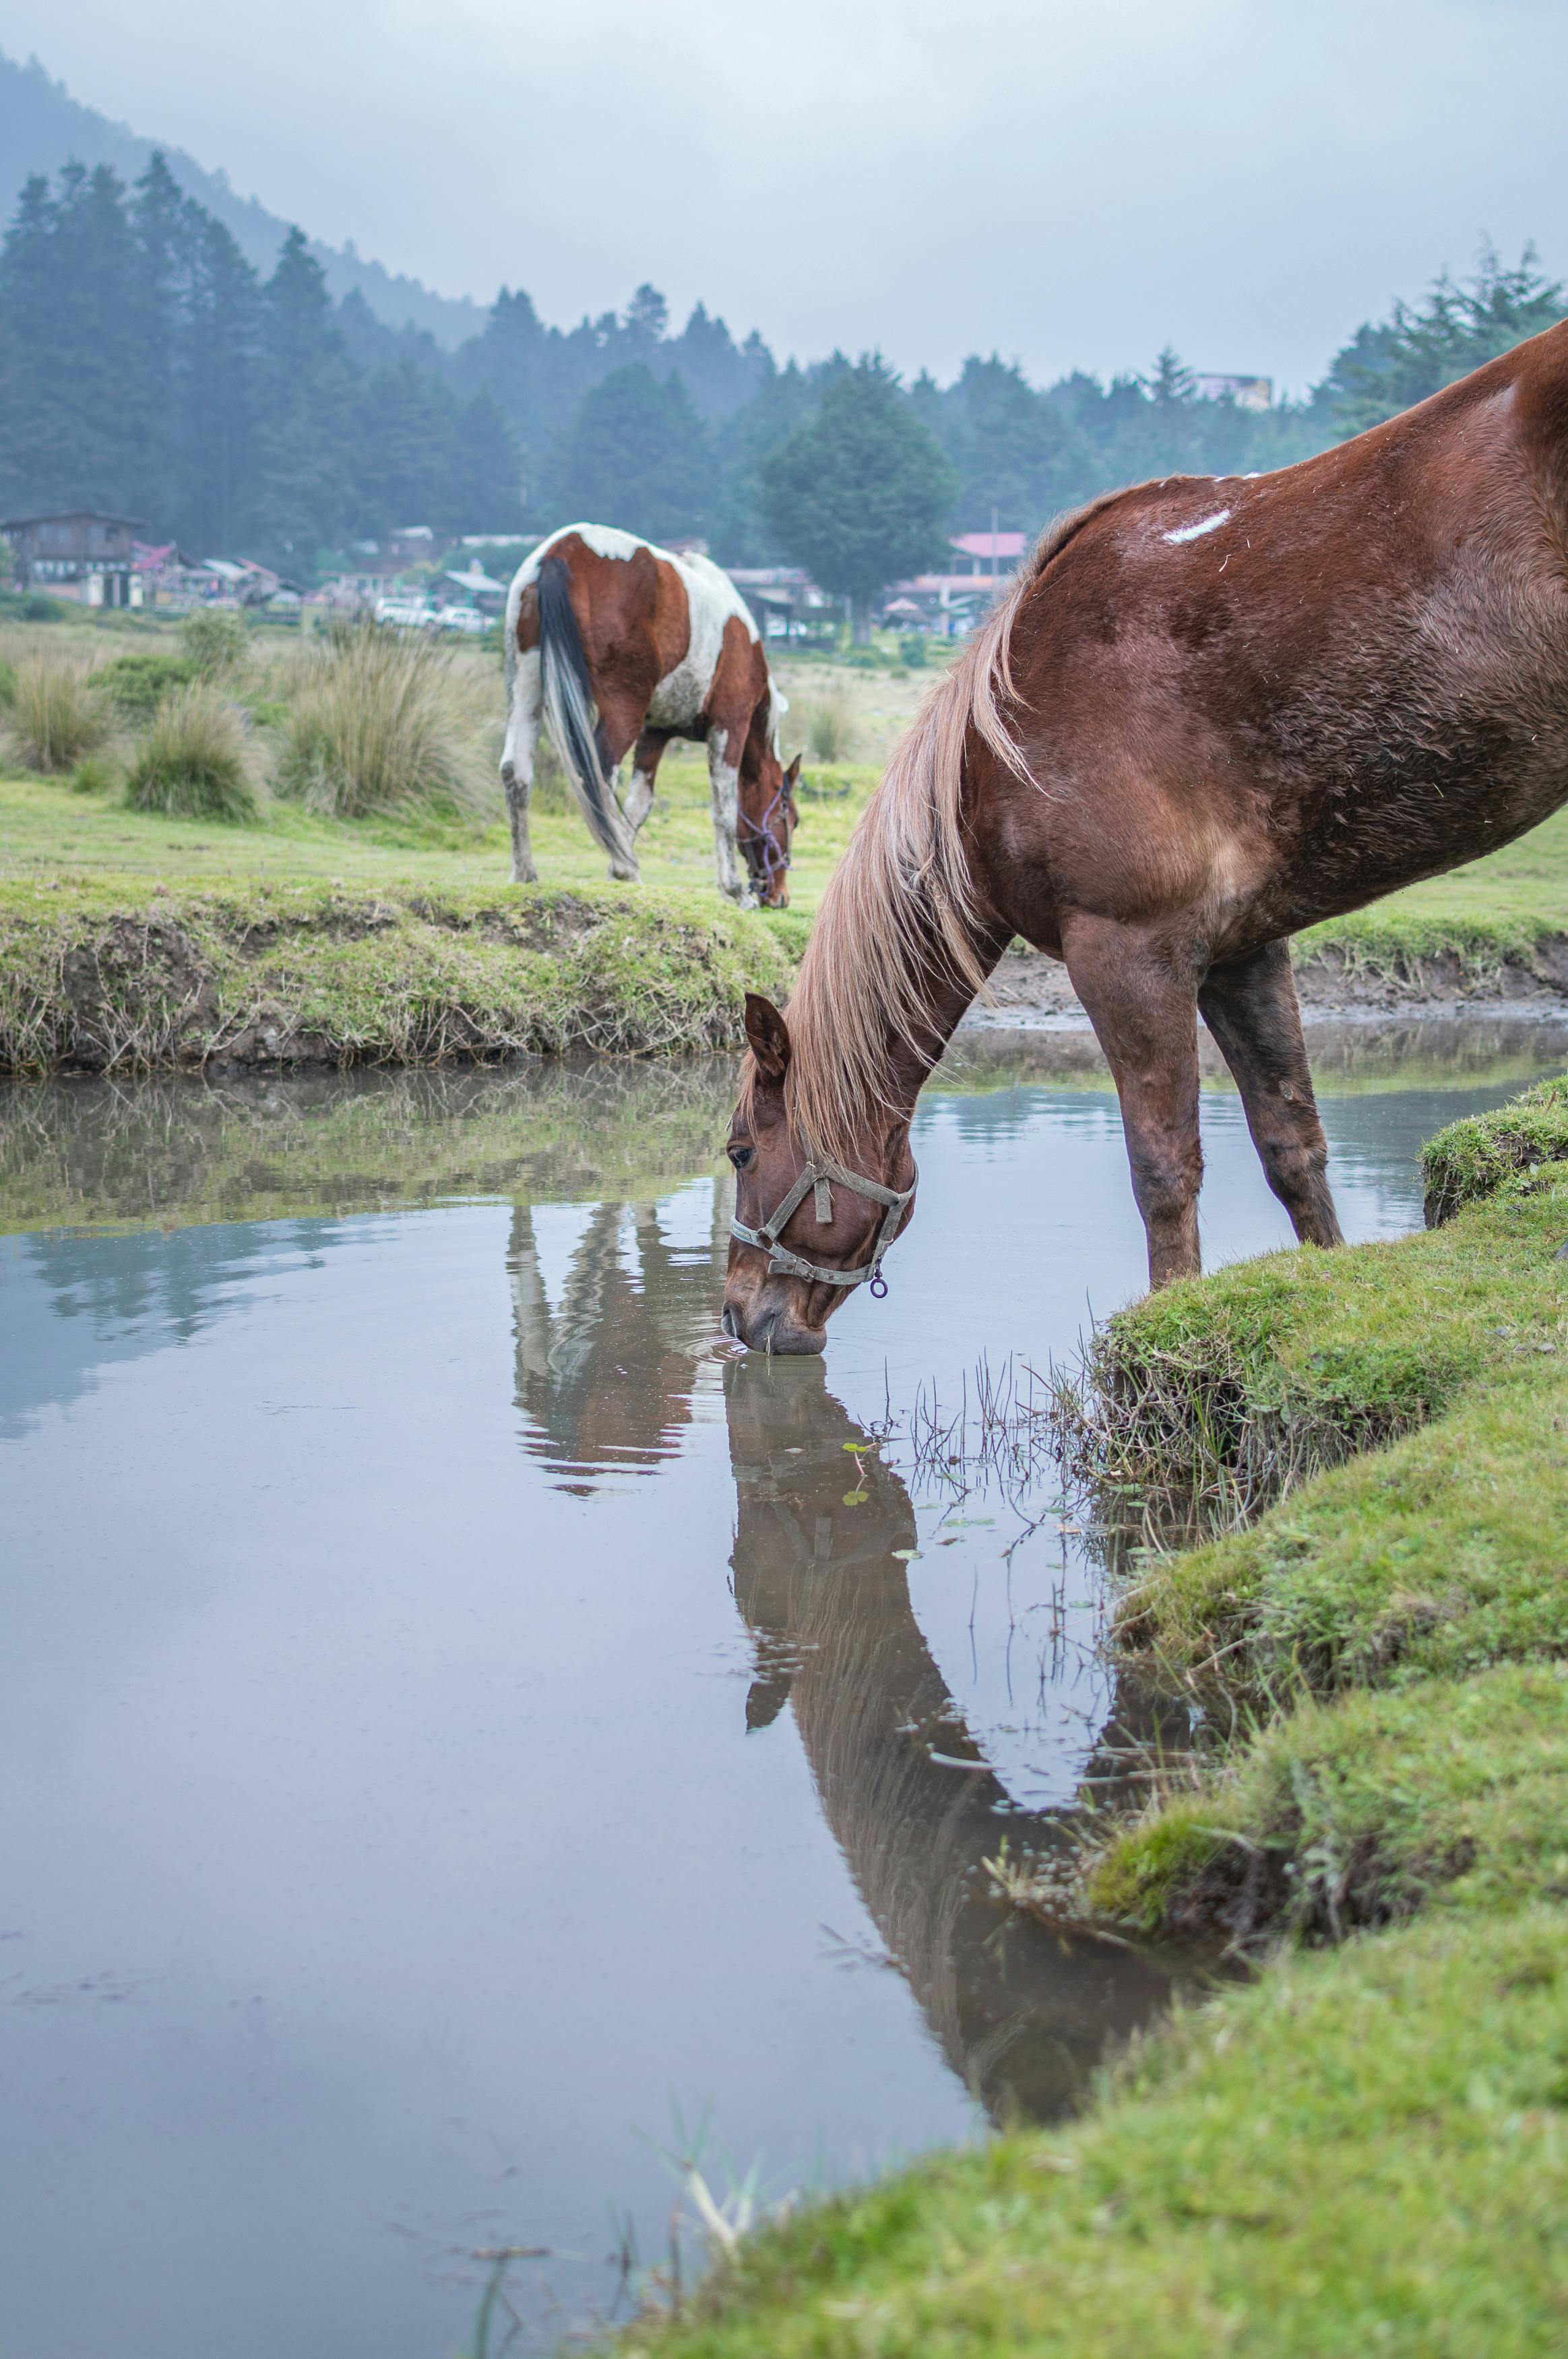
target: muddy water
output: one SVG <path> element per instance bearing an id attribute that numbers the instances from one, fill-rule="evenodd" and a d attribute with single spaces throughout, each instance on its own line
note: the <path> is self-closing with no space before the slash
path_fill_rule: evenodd
<path id="1" fill-rule="evenodd" d="M 926 1384 L 951 1403 L 979 1353 L 1046 1355 L 1138 1288 L 1142 1258 L 1112 1098 L 1077 1045 L 989 1041 L 972 1047 L 923 1105 L 921 1216 L 890 1264 L 891 1298 L 845 1308 L 825 1367 L 723 1359 L 713 1340 L 727 1206 L 710 1156 L 730 1093 L 724 1069 L 16 1091 L 1 1101 L 0 1442 L 5 1641 L 0 1661 L 0 2349 L 35 2359 L 183 2359 L 200 2351 L 428 2359 L 465 2342 L 487 2277 L 502 2273 L 490 2343 L 539 2344 L 615 2301 L 617 2260 L 666 2252 L 676 2152 L 695 2145 L 716 2192 L 754 2169 L 762 2196 L 837 2182 L 1004 2115 L 1066 2105 L 1106 2042 L 1164 2003 L 1161 1974 L 1127 1952 L 1006 1921 L 979 1865 L 991 1853 L 1067 1841 L 1081 1781 L 1114 1776 L 1119 1699 L 1095 1647 L 1099 1599 L 1058 1516 L 1022 1545 L 1003 1501 L 934 1499 L 880 1431 Z M 1565 1041 L 1540 1027 L 1379 1041 L 1366 1027 L 1318 1044 L 1341 1212 L 1352 1236 L 1390 1234 L 1420 1218 L 1412 1148 L 1435 1125 L 1562 1063 Z M 1232 1097 L 1205 1097 L 1210 1259 L 1284 1241 Z"/>

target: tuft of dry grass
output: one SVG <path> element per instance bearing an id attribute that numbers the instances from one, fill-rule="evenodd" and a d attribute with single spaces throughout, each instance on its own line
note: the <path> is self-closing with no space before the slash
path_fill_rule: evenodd
<path id="1" fill-rule="evenodd" d="M 429 638 L 364 623 L 330 625 L 299 668 L 296 692 L 283 729 L 276 779 L 279 789 L 319 813 L 341 820 L 395 812 L 479 816 L 487 799 L 473 761 L 470 724 L 452 679 L 450 652 Z"/>
<path id="2" fill-rule="evenodd" d="M 137 745 L 127 776 L 126 801 L 133 809 L 236 824 L 254 824 L 258 812 L 244 723 L 237 709 L 212 686 L 199 681 L 167 694 L 157 706 L 150 726 Z"/>
<path id="3" fill-rule="evenodd" d="M 801 708 L 799 732 L 803 750 L 816 762 L 838 764 L 852 761 L 858 734 L 855 707 L 848 690 L 836 686 L 806 701 Z"/>
<path id="4" fill-rule="evenodd" d="M 103 745 L 111 733 L 111 717 L 92 690 L 89 666 L 51 649 L 25 653 L 16 664 L 7 705 L 7 735 L 12 752 L 27 769 L 51 774 L 70 772 L 82 758 Z"/>

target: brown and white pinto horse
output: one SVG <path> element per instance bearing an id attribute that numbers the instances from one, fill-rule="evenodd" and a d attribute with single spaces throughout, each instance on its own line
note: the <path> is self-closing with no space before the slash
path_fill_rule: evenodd
<path id="1" fill-rule="evenodd" d="M 820 1352 L 827 1316 L 911 1213 L 910 1122 L 918 1093 L 953 1028 L 1014 934 L 1065 962 L 1114 1073 L 1154 1285 L 1199 1269 L 1197 1016 L 1201 1012 L 1232 1071 L 1265 1174 L 1303 1242 L 1339 1242 L 1287 945 L 1296 930 L 1500 847 L 1568 801 L 1568 323 L 1561 324 L 1351 443 L 1257 478 L 1175 478 L 1102 497 L 1049 532 L 1001 609 L 947 675 L 899 750 L 827 893 L 787 1013 L 748 1000 L 749 1060 L 729 1148 L 739 1175 L 737 1225 L 726 1287 L 725 1326 L 752 1345 Z M 882 1191 L 811 1181 L 825 1161 Z"/>
<path id="2" fill-rule="evenodd" d="M 511 583 L 505 636 L 509 722 L 501 767 L 511 818 L 514 882 L 536 882 L 526 816 L 540 725 L 547 729 L 585 820 L 611 858 L 611 875 L 633 882 L 639 875 L 633 843 L 652 805 L 660 759 L 672 736 L 707 742 L 719 889 L 743 905 L 784 906 L 799 763 L 782 767 L 776 732 L 785 701 L 774 689 L 757 629 L 728 575 L 704 556 L 675 556 L 612 527 L 579 524 L 561 528 L 530 554 Z M 633 746 L 633 773 L 624 806 L 616 800 L 613 774 Z"/>

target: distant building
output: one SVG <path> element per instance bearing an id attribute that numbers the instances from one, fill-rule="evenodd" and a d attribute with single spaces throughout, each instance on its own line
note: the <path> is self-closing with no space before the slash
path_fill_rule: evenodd
<path id="1" fill-rule="evenodd" d="M 96 607 L 124 607 L 141 603 L 132 538 L 141 520 L 94 511 L 68 511 L 1 520 L 0 527 L 15 553 L 16 587 L 39 591 Z"/>
<path id="2" fill-rule="evenodd" d="M 1272 380 L 1271 376 L 1210 373 L 1195 375 L 1193 387 L 1197 397 L 1207 400 L 1231 399 L 1238 408 L 1252 411 L 1267 411 L 1272 405 Z"/>
<path id="3" fill-rule="evenodd" d="M 443 607 L 456 603 L 445 585 L 453 585 L 463 593 L 463 602 L 483 614 L 497 614 L 505 608 L 509 585 L 491 576 L 480 565 L 477 559 L 471 559 L 465 570 L 446 570 L 437 586 L 438 601 Z"/>
<path id="4" fill-rule="evenodd" d="M 450 536 L 438 534 L 427 525 L 415 525 L 393 529 L 387 537 L 386 554 L 399 564 L 421 561 L 432 563 L 451 545 Z"/>
<path id="5" fill-rule="evenodd" d="M 970 575 L 1011 574 L 1024 554 L 1027 538 L 1022 531 L 977 531 L 950 538 L 950 544 L 960 561 L 953 572 Z"/>
<path id="6" fill-rule="evenodd" d="M 802 569 L 787 567 L 752 568 L 726 568 L 764 639 L 808 638 L 819 635 L 827 625 L 837 625 L 838 603 L 820 589 Z"/>

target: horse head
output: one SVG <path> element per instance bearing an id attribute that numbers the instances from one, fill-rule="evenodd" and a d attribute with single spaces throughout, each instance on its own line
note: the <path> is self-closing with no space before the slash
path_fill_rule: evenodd
<path id="1" fill-rule="evenodd" d="M 750 1050 L 726 1151 L 736 1174 L 737 1199 L 727 1271 L 722 1324 L 725 1332 L 754 1349 L 790 1354 L 819 1353 L 825 1347 L 827 1320 L 846 1294 L 866 1280 L 880 1293 L 881 1257 L 912 1216 L 915 1180 L 907 1118 L 881 1109 L 861 1120 L 841 1158 L 807 1148 L 797 1135 L 787 1103 L 792 1045 L 784 1016 L 764 997 L 746 995 L 745 1026 Z"/>
<path id="2" fill-rule="evenodd" d="M 797 755 L 785 770 L 772 745 L 766 745 L 753 769 L 743 770 L 739 791 L 737 844 L 747 864 L 752 889 L 762 907 L 783 908 L 788 904 L 787 874 L 791 862 L 791 844 L 798 819 L 795 793 L 801 757 Z"/>

